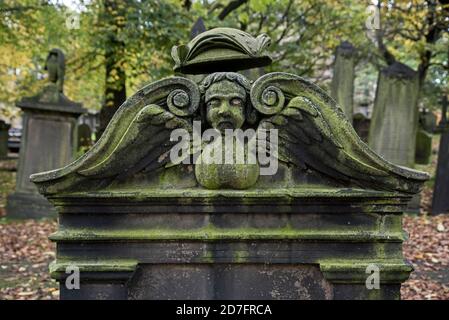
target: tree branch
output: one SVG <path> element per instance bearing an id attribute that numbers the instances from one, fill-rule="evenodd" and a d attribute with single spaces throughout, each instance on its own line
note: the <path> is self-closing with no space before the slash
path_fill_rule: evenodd
<path id="1" fill-rule="evenodd" d="M 220 19 L 218 20 L 223 20 L 232 12 L 237 9 L 242 5 L 248 2 L 248 0 L 233 0 L 222 10 L 218 17 Z"/>

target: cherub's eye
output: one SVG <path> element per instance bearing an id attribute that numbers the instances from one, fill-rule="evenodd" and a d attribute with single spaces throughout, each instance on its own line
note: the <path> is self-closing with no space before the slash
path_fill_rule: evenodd
<path id="1" fill-rule="evenodd" d="M 232 98 L 230 102 L 232 104 L 230 105 L 237 106 L 241 106 L 243 103 L 242 99 L 238 98 Z"/>
<path id="2" fill-rule="evenodd" d="M 211 99 L 207 102 L 207 106 L 211 107 L 213 106 L 217 106 L 219 104 L 219 100 L 217 99 L 211 98 L 213 99 Z"/>

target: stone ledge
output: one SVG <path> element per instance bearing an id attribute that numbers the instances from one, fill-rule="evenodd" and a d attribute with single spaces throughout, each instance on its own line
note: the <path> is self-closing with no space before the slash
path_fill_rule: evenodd
<path id="1" fill-rule="evenodd" d="M 242 228 L 224 229 L 212 227 L 205 228 L 178 230 L 173 229 L 113 230 L 85 229 L 73 229 L 61 231 L 52 234 L 49 238 L 53 241 L 73 242 L 86 241 L 118 241 L 122 242 L 131 241 L 156 241 L 179 240 L 211 242 L 225 240 L 282 240 L 327 241 L 360 242 L 403 242 L 405 239 L 403 232 L 390 232 L 386 233 L 380 232 L 328 230 L 301 230 L 290 228 L 272 228 L 268 229 L 246 228 Z"/>
<path id="2" fill-rule="evenodd" d="M 365 283 L 368 276 L 372 273 L 367 273 L 366 271 L 369 265 L 375 265 L 379 268 L 380 274 L 379 280 L 381 284 L 384 283 L 401 283 L 407 280 L 414 269 L 412 265 L 402 260 L 342 260 L 337 261 L 335 260 L 323 260 L 319 262 L 320 268 L 327 280 L 333 283 Z"/>
<path id="3" fill-rule="evenodd" d="M 413 270 L 413 266 L 402 260 L 396 260 L 392 259 L 384 260 L 359 260 L 343 259 L 338 261 L 334 260 L 322 260 L 317 263 L 326 280 L 332 283 L 357 284 L 365 284 L 367 278 L 371 273 L 366 272 L 368 266 L 373 264 L 379 267 L 380 272 L 380 276 L 379 280 L 381 284 L 401 283 L 407 280 Z M 66 271 L 69 267 L 74 266 L 78 267 L 84 281 L 89 280 L 101 279 L 118 280 L 128 280 L 135 271 L 139 263 L 137 260 L 107 260 L 93 261 L 91 260 L 67 261 L 59 259 L 50 264 L 50 273 L 52 278 L 59 280 L 64 279 L 69 275 Z M 197 262 L 197 264 L 208 264 L 208 262 Z M 254 264 L 254 261 L 249 263 Z"/>
<path id="4" fill-rule="evenodd" d="M 125 280 L 129 279 L 137 266 L 137 261 L 129 260 L 125 260 L 93 261 L 66 261 L 58 259 L 58 261 L 53 261 L 49 267 L 51 277 L 58 280 L 64 279 L 69 275 L 66 271 L 68 267 L 75 266 L 79 268 L 80 273 L 83 273 L 82 280 L 94 279 Z"/>
<path id="5" fill-rule="evenodd" d="M 395 213 L 402 214 L 411 196 L 398 193 L 353 189 L 294 188 L 281 188 L 283 189 L 231 190 L 215 190 L 193 189 L 178 190 L 174 189 L 164 190 L 121 190 L 75 193 L 46 196 L 57 207 L 60 213 L 85 213 L 101 211 L 111 213 L 142 213 L 165 212 L 169 213 L 200 212 L 244 212 L 259 213 L 263 212 L 284 213 L 298 213 L 309 212 L 317 213 L 362 212 Z"/>

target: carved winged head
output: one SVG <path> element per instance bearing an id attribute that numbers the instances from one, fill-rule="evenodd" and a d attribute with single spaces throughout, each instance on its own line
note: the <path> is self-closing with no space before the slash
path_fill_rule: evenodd
<path id="1" fill-rule="evenodd" d="M 206 161 L 195 165 L 195 176 L 200 186 L 211 189 L 222 188 L 246 189 L 255 186 L 270 159 L 278 159 L 284 170 L 279 170 L 279 177 L 283 179 L 283 172 L 302 181 L 312 175 L 311 179 L 346 187 L 353 186 L 382 190 L 416 193 L 427 178 L 426 174 L 394 165 L 378 155 L 362 142 L 336 102 L 324 91 L 311 82 L 293 74 L 277 72 L 265 74 L 253 82 L 235 71 L 269 64 L 271 60 L 266 52 L 270 39 L 263 34 L 255 38 L 239 30 L 220 28 L 202 33 L 186 45 L 174 47 L 175 70 L 187 74 L 208 74 L 199 84 L 187 77 L 176 77 L 163 79 L 148 85 L 127 100 L 116 113 L 98 142 L 89 152 L 70 165 L 56 171 L 31 176 L 34 182 L 41 183 L 71 175 L 81 182 L 91 179 L 106 179 L 105 183 L 130 179 L 135 175 L 148 173 L 155 174 L 160 170 L 190 164 L 183 162 L 201 151 L 201 159 L 213 159 L 215 154 L 222 155 L 220 151 L 215 152 L 216 141 L 201 141 L 195 144 L 195 120 L 201 117 L 202 124 L 206 124 L 222 133 L 227 129 L 256 129 L 257 133 L 242 141 L 241 146 L 257 146 L 257 163 L 210 163 Z M 62 88 L 63 62 L 62 52 L 53 49 L 46 60 L 50 75 L 55 66 L 58 82 Z M 184 144 L 178 145 L 172 135 L 179 128 L 187 137 Z M 173 162 L 169 156 L 174 148 L 187 151 Z M 263 134 L 266 130 L 275 132 L 274 138 L 265 139 Z M 278 171 L 264 170 L 274 176 Z M 290 183 L 290 179 L 285 178 L 284 183 Z M 259 153 L 259 146 L 264 147 Z"/>
<path id="2" fill-rule="evenodd" d="M 232 72 L 219 72 L 208 75 L 201 83 L 200 88 L 205 105 L 203 112 L 203 117 L 210 126 L 222 132 L 226 129 L 239 129 L 246 124 L 254 124 L 256 120 L 256 112 L 252 106 L 250 98 L 251 83 L 247 78 L 240 74 Z"/>

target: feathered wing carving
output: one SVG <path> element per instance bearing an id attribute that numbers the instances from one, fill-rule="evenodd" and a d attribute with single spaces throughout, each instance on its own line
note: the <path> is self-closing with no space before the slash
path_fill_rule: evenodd
<path id="1" fill-rule="evenodd" d="M 192 133 L 192 117 L 199 105 L 200 99 L 200 93 L 196 84 L 187 78 L 174 77 L 161 80 L 148 85 L 129 98 L 118 110 L 113 117 L 102 136 L 90 150 L 80 158 L 64 168 L 43 173 L 32 175 L 32 181 L 39 182 L 60 178 L 69 174 L 74 173 L 84 177 L 98 178 L 122 177 L 143 170 L 154 170 L 165 165 L 170 161 L 169 152 L 172 147 L 177 141 L 170 142 L 170 135 L 173 129 L 182 128 Z"/>
<path id="2" fill-rule="evenodd" d="M 300 168 L 311 168 L 340 181 L 378 190 L 386 190 L 413 193 L 418 192 L 423 180 L 429 179 L 427 174 L 392 164 L 375 153 L 360 139 L 336 102 L 324 91 L 312 83 L 296 75 L 284 73 L 271 73 L 263 76 L 254 83 L 251 90 L 251 100 L 254 107 L 266 117 L 259 123 L 259 128 L 264 129 L 278 128 L 279 137 L 278 156 L 279 160 L 292 164 Z"/>

